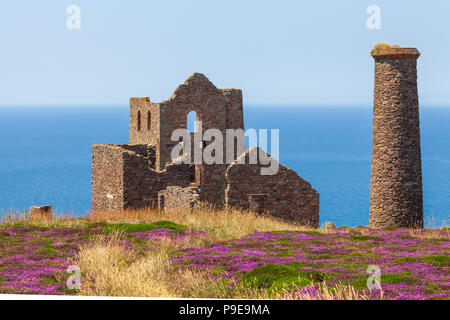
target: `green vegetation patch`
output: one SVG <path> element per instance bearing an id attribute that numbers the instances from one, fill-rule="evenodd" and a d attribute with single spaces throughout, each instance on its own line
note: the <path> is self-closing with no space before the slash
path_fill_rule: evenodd
<path id="1" fill-rule="evenodd" d="M 417 262 L 419 261 L 419 257 L 414 257 L 406 256 L 408 257 L 403 257 L 392 260 L 395 264 L 402 264 L 406 263 Z"/>
<path id="2" fill-rule="evenodd" d="M 2 238 L 11 237 L 9 233 L 4 231 L 3 231 L 1 232 L 0 233 L 0 238 Z"/>
<path id="3" fill-rule="evenodd" d="M 90 228 L 102 227 L 106 227 L 108 224 L 108 223 L 104 221 L 101 221 L 97 222 L 91 222 L 86 225 Z"/>
<path id="4" fill-rule="evenodd" d="M 41 250 L 35 251 L 35 254 L 39 256 L 50 256 L 59 257 L 60 255 L 57 250 L 49 246 L 42 248 Z"/>
<path id="5" fill-rule="evenodd" d="M 363 242 L 371 240 L 376 240 L 379 238 L 372 236 L 365 235 L 359 234 L 350 234 L 350 239 L 353 241 L 359 242 Z"/>
<path id="6" fill-rule="evenodd" d="M 381 280 L 380 278 L 381 285 L 386 284 L 392 284 L 405 283 L 409 285 L 414 285 L 417 281 L 410 272 L 403 272 L 405 273 L 389 274 L 381 274 Z M 357 289 L 362 290 L 367 288 L 367 281 L 369 276 L 364 276 L 360 278 L 350 279 L 349 283 Z"/>
<path id="7" fill-rule="evenodd" d="M 282 230 L 280 231 L 275 231 L 267 232 L 263 232 L 263 234 L 291 234 L 292 232 L 293 231 L 286 230 Z"/>
<path id="8" fill-rule="evenodd" d="M 367 264 L 365 263 L 359 263 L 358 260 L 352 260 L 347 260 L 331 263 L 327 263 L 327 267 L 331 268 L 334 267 L 344 267 L 349 270 L 360 269 L 364 269 L 364 271 L 367 267 Z"/>
<path id="9" fill-rule="evenodd" d="M 108 224 L 102 228 L 102 231 L 107 233 L 120 232 L 125 232 L 129 233 L 134 232 L 140 232 L 158 229 L 186 230 L 188 227 L 169 221 L 161 220 L 163 221 L 158 221 L 153 223 L 147 224 L 132 224 L 122 223 L 112 224 Z"/>
<path id="10" fill-rule="evenodd" d="M 291 257 L 295 255 L 295 254 L 296 253 L 289 251 L 289 249 L 284 250 L 280 249 L 277 249 L 277 255 L 280 257 Z"/>
<path id="11" fill-rule="evenodd" d="M 430 263 L 436 266 L 444 268 L 445 267 L 450 267 L 450 256 L 448 255 L 427 255 L 429 256 L 424 256 L 420 258 L 419 259 L 420 262 L 426 263 Z"/>
<path id="12" fill-rule="evenodd" d="M 313 236 L 322 236 L 323 234 L 321 232 L 317 231 L 301 231 L 298 233 L 301 233 Z"/>
<path id="13" fill-rule="evenodd" d="M 403 272 L 405 273 L 391 274 L 381 274 L 381 283 L 395 284 L 402 283 L 406 283 L 410 285 L 416 284 L 417 280 L 413 276 L 411 272 Z"/>
<path id="14" fill-rule="evenodd" d="M 309 285 L 313 282 L 323 282 L 326 278 L 326 274 L 320 271 L 304 270 L 301 268 L 307 266 L 297 262 L 293 262 L 286 264 L 268 264 L 254 268 L 254 269 L 244 274 L 239 281 L 247 286 L 255 288 L 267 288 L 269 291 L 282 289 L 285 285 L 296 285 L 302 287 Z"/>

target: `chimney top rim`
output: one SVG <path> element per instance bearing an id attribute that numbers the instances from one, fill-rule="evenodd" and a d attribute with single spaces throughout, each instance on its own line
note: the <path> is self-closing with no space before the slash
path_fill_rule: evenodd
<path id="1" fill-rule="evenodd" d="M 385 46 L 379 47 L 375 46 L 371 53 L 372 57 L 376 59 L 416 59 L 421 55 L 417 48 L 409 47 L 389 46 Z"/>

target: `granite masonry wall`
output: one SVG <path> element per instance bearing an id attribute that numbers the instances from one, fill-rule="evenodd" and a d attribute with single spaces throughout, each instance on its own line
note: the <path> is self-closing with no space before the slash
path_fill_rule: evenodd
<path id="1" fill-rule="evenodd" d="M 123 158 L 124 149 L 114 145 L 92 145 L 92 211 L 109 211 L 114 210 L 123 206 L 123 169 L 124 165 Z"/>
<path id="2" fill-rule="evenodd" d="M 159 137 L 160 107 L 160 103 L 151 103 L 148 97 L 146 98 L 130 98 L 129 139 L 129 144 L 150 144 L 154 146 L 156 153 L 155 166 L 159 171 L 165 168 L 160 166 L 159 154 L 160 150 Z"/>
<path id="3" fill-rule="evenodd" d="M 168 186 L 177 186 L 186 187 L 191 185 L 195 180 L 195 170 L 194 166 L 183 164 L 179 165 L 169 164 L 166 166 L 165 170 L 159 171 L 155 169 L 155 147 L 151 145 L 94 145 L 92 149 L 93 153 L 93 211 L 111 211 L 117 209 L 151 207 L 158 208 L 158 192 L 164 189 Z"/>
<path id="4" fill-rule="evenodd" d="M 261 175 L 260 172 L 262 166 L 258 160 L 258 164 L 249 164 L 249 157 L 251 152 L 258 152 L 258 148 L 254 147 L 245 152 L 241 157 L 245 157 L 245 164 L 239 164 L 235 162 L 228 167 L 226 173 L 227 184 L 226 195 L 226 205 L 230 207 L 239 207 L 245 209 L 249 209 L 261 213 L 266 213 L 278 218 L 295 222 L 317 228 L 319 225 L 319 194 L 313 189 L 309 183 L 301 178 L 292 170 L 280 164 L 278 172 L 274 175 Z"/>
<path id="5" fill-rule="evenodd" d="M 199 192 L 198 187 L 193 186 L 184 188 L 175 186 L 170 186 L 163 190 L 159 192 L 159 206 L 161 209 L 182 208 L 194 208 L 195 204 L 200 201 L 200 196 Z"/>
<path id="6" fill-rule="evenodd" d="M 420 55 L 417 49 L 411 48 L 391 48 L 382 52 L 372 53 L 375 60 L 375 75 L 373 117 L 373 133 L 371 179 L 370 208 L 370 218 L 369 225 L 374 228 L 395 227 L 423 227 L 423 204 L 420 139 L 416 60 Z"/>

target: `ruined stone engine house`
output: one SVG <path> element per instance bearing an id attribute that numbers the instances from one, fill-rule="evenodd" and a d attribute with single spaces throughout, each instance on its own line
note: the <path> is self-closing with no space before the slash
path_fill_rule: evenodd
<path id="1" fill-rule="evenodd" d="M 260 152 L 258 148 L 252 148 L 240 155 L 234 154 L 234 162 L 230 164 L 206 164 L 177 164 L 172 162 L 171 155 L 172 150 L 178 143 L 171 140 L 172 133 L 175 129 L 187 128 L 187 116 L 189 112 L 194 111 L 204 130 L 219 129 L 225 137 L 227 129 L 244 129 L 242 93 L 239 89 L 217 89 L 203 74 L 195 73 L 176 89 L 174 93 L 169 99 L 159 103 L 150 102 L 149 98 L 130 98 L 129 144 L 120 145 L 102 144 L 92 146 L 92 208 L 94 212 L 106 212 L 120 209 L 149 207 L 162 209 L 187 206 L 192 207 L 199 201 L 210 203 L 214 205 L 246 209 L 314 227 L 319 226 L 319 195 L 311 185 L 292 170 L 280 164 L 277 174 L 271 175 L 261 175 L 260 170 L 263 165 L 260 160 L 255 164 L 250 164 L 248 159 L 252 152 Z M 245 164 L 238 163 L 239 157 L 245 157 Z M 203 140 L 202 148 L 209 143 Z"/>

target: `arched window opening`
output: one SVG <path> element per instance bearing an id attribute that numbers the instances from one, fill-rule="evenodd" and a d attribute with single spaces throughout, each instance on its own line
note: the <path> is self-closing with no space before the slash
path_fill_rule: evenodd
<path id="1" fill-rule="evenodd" d="M 139 109 L 137 116 L 137 131 L 140 131 L 141 129 L 141 113 Z"/>
<path id="2" fill-rule="evenodd" d="M 147 116 L 147 130 L 149 131 L 151 128 L 151 113 L 152 112 L 148 111 Z"/>
<path id="3" fill-rule="evenodd" d="M 198 130 L 197 125 L 199 120 L 198 117 L 197 113 L 194 111 L 192 111 L 188 113 L 187 118 L 187 131 L 191 133 L 193 132 L 197 132 Z"/>

